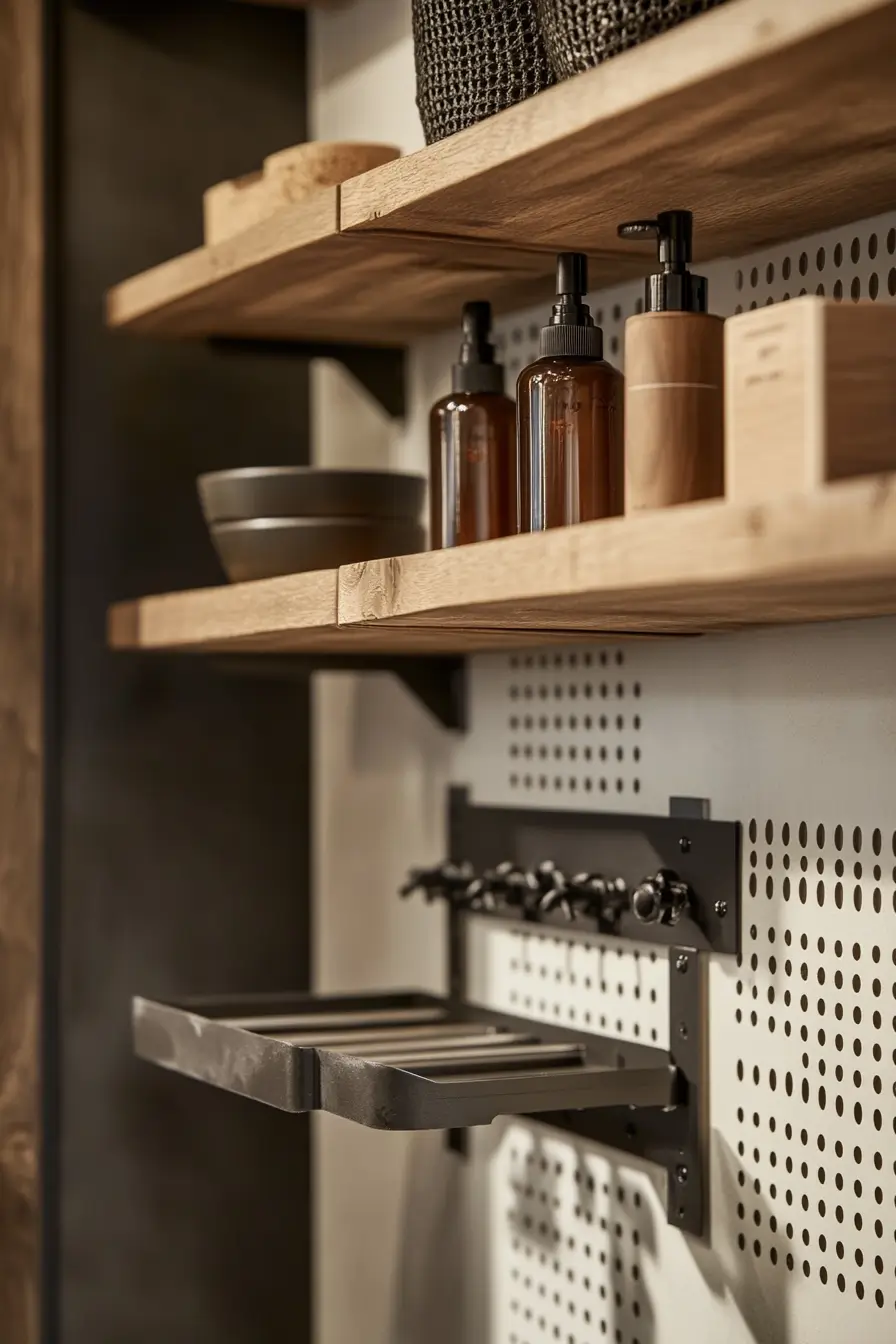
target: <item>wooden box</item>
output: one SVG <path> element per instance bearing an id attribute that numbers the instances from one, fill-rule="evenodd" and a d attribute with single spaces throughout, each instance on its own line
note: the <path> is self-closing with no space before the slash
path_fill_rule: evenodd
<path id="1" fill-rule="evenodd" d="M 896 469 L 896 304 L 840 302 L 812 296 L 761 308 L 729 319 L 725 331 L 725 456 L 726 496 L 741 504 L 791 493 L 811 491 L 831 481 Z"/>

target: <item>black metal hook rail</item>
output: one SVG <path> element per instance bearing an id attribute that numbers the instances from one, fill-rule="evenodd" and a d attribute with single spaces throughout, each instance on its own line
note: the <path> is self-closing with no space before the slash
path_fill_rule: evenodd
<path id="1" fill-rule="evenodd" d="M 421 892 L 427 900 L 443 899 L 456 914 L 474 914 L 669 945 L 682 943 L 700 950 L 737 953 L 739 944 L 740 829 L 736 823 L 714 822 L 693 807 L 687 816 L 573 813 L 472 806 L 464 789 L 451 791 L 449 825 L 451 859 L 429 867 L 411 869 L 400 896 Z"/>

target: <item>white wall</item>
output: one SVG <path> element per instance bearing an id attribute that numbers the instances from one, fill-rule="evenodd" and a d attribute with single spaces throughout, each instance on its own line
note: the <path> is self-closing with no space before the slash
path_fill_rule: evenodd
<path id="1" fill-rule="evenodd" d="M 322 990 L 416 987 L 442 990 L 444 954 L 440 912 L 396 899 L 396 889 L 408 864 L 442 857 L 445 792 L 452 757 L 452 738 L 387 674 L 318 674 L 314 688 L 315 942 L 316 987 Z M 327 1116 L 315 1121 L 317 1344 L 417 1344 L 421 1340 L 454 1344 L 464 1336 L 457 1246 L 460 1238 L 463 1164 L 444 1151 L 441 1135 L 402 1136 L 368 1131 Z M 414 103 L 414 72 L 409 0 L 356 0 L 338 9 L 311 12 L 311 125 L 315 138 L 381 140 L 411 151 L 424 143 Z M 320 360 L 312 372 L 312 428 L 315 460 L 318 465 L 398 467 L 425 471 L 427 449 L 416 415 L 414 429 L 393 424 L 340 366 Z"/>

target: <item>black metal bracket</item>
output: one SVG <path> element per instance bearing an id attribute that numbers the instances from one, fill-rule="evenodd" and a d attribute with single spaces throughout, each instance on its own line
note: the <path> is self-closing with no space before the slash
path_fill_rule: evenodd
<path id="1" fill-rule="evenodd" d="M 466 789 L 452 789 L 449 796 L 449 833 L 455 870 L 480 872 L 504 861 L 532 870 L 549 858 L 567 872 L 614 872 L 631 891 L 647 871 L 674 868 L 688 888 L 689 902 L 673 923 L 640 923 L 631 908 L 624 909 L 612 927 L 596 918 L 577 914 L 573 921 L 554 910 L 542 915 L 516 909 L 473 909 L 461 902 L 447 900 L 449 983 L 452 1002 L 463 1003 L 466 989 L 466 920 L 471 914 L 512 920 L 524 926 L 563 925 L 567 932 L 619 936 L 668 945 L 669 962 L 669 1063 L 677 1079 L 677 1100 L 673 1106 L 556 1110 L 533 1118 L 571 1134 L 658 1163 L 668 1175 L 667 1212 L 669 1223 L 692 1235 L 702 1236 L 705 1228 L 707 1137 L 706 951 L 737 953 L 740 934 L 740 825 L 711 821 L 707 799 L 671 799 L 669 817 L 536 811 L 471 806 Z M 467 1151 L 466 1131 L 449 1131 L 447 1144 L 462 1156 Z M 613 1043 L 622 1060 L 631 1046 L 622 1040 Z"/>
<path id="2" fill-rule="evenodd" d="M 210 347 L 224 354 L 278 356 L 306 359 L 327 358 L 341 363 L 392 419 L 403 419 L 406 413 L 406 351 L 404 347 L 372 346 L 360 344 L 296 340 L 290 339 L 209 337 Z"/>
<path id="3" fill-rule="evenodd" d="M 539 1121 L 583 1139 L 625 1152 L 663 1167 L 667 1176 L 667 1219 L 670 1224 L 696 1237 L 704 1235 L 706 1214 L 705 1176 L 707 1155 L 705 1119 L 707 1101 L 705 1021 L 705 955 L 686 947 L 670 948 L 670 1063 L 676 1071 L 680 1093 L 678 1104 L 671 1108 L 610 1108 L 599 1111 L 566 1110 L 536 1117 Z"/>
<path id="4" fill-rule="evenodd" d="M 438 722 L 447 729 L 464 731 L 466 724 L 466 662 L 462 657 L 435 655 L 266 654 L 262 656 L 229 654 L 215 660 L 217 667 L 231 675 L 289 681 L 304 678 L 316 671 L 387 672 L 397 677 Z"/>

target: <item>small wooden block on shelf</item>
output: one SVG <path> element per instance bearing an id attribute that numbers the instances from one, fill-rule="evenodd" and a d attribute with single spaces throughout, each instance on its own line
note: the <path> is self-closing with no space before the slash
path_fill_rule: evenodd
<path id="1" fill-rule="evenodd" d="M 726 438 L 726 481 L 728 498 L 737 503 L 755 502 L 785 493 L 810 492 L 832 481 L 896 469 L 896 306 L 883 302 L 843 303 L 810 296 L 744 313 L 727 321 L 725 330 Z"/>
<path id="2" fill-rule="evenodd" d="M 208 246 L 219 243 L 273 216 L 280 210 L 305 199 L 319 189 L 337 186 L 351 177 L 398 158 L 401 154 L 397 147 L 375 143 L 310 141 L 281 150 L 266 157 L 260 170 L 240 178 L 223 181 L 207 189 L 203 195 L 204 243 Z"/>

